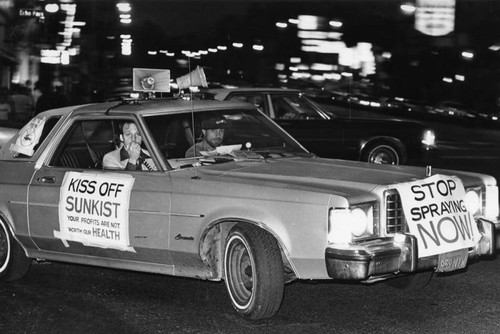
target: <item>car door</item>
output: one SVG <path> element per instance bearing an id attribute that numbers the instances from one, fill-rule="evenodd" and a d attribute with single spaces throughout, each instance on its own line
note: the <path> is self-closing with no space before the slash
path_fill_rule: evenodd
<path id="1" fill-rule="evenodd" d="M 299 94 L 287 93 L 270 93 L 271 105 L 271 117 L 305 147 L 311 152 L 323 157 L 336 158 L 343 158 L 344 149 L 342 121 L 336 118 L 330 117 L 322 112 L 314 105 Z"/>
<path id="2" fill-rule="evenodd" d="M 169 233 L 169 219 L 171 195 L 171 183 L 169 175 L 154 166 L 155 171 L 102 170 L 98 162 L 106 152 L 113 150 L 115 143 L 116 125 L 125 119 L 109 118 L 97 118 L 91 119 L 82 117 L 75 119 L 64 127 L 63 132 L 50 148 L 51 152 L 35 173 L 28 191 L 28 214 L 30 235 L 42 254 L 46 254 L 48 258 L 95 264 L 105 259 L 109 266 L 169 273 L 174 272 L 168 247 Z M 143 141 L 146 148 L 152 147 Z"/>

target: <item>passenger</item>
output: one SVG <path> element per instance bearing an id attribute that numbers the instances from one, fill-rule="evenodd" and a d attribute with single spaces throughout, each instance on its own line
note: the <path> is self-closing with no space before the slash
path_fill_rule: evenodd
<path id="1" fill-rule="evenodd" d="M 147 150 L 141 148 L 142 138 L 140 133 L 135 123 L 131 122 L 126 122 L 120 125 L 121 132 L 120 136 L 120 140 L 122 144 L 119 148 L 106 154 L 103 158 L 103 168 L 106 169 L 131 170 L 157 170 L 157 169 Z"/>
<path id="2" fill-rule="evenodd" d="M 206 120 L 202 122 L 202 130 L 203 138 L 201 142 L 197 143 L 189 148 L 186 152 L 185 157 L 188 158 L 193 157 L 200 156 L 202 151 L 212 151 L 222 144 L 224 138 L 225 130 L 228 126 L 228 121 L 224 117 L 220 116 L 220 117 L 211 118 Z"/>

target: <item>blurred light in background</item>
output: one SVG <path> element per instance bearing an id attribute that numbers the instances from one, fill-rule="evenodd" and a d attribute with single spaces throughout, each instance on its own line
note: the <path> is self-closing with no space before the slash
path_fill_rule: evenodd
<path id="1" fill-rule="evenodd" d="M 45 5 L 44 10 L 48 13 L 55 13 L 59 11 L 59 5 L 55 3 L 49 3 Z"/>
<path id="2" fill-rule="evenodd" d="M 252 46 L 253 50 L 259 51 L 263 51 L 264 50 L 264 46 L 259 44 L 255 44 Z"/>
<path id="3" fill-rule="evenodd" d="M 343 26 L 343 23 L 339 21 L 333 20 L 329 22 L 329 24 L 330 26 L 335 28 L 339 28 Z"/>
<path id="4" fill-rule="evenodd" d="M 400 6 L 401 11 L 405 14 L 409 15 L 413 14 L 416 10 L 416 8 L 413 4 L 409 3 L 405 3 Z"/>
<path id="5" fill-rule="evenodd" d="M 474 57 L 474 53 L 469 51 L 463 51 L 461 54 L 464 59 L 473 59 Z"/>

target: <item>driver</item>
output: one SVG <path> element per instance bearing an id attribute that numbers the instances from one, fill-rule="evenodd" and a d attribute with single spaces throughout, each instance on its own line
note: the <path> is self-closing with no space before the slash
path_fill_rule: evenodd
<path id="1" fill-rule="evenodd" d="M 103 168 L 106 169 L 133 170 L 157 170 L 155 165 L 148 152 L 141 148 L 142 137 L 135 123 L 131 122 L 126 122 L 120 125 L 121 134 L 120 135 L 121 146 L 115 150 L 108 153 L 103 157 Z"/>
<path id="2" fill-rule="evenodd" d="M 193 157 L 200 156 L 202 151 L 212 151 L 222 144 L 224 138 L 225 130 L 229 125 L 227 120 L 221 116 L 211 118 L 203 121 L 201 125 L 202 129 L 203 138 L 201 142 L 197 143 L 189 148 L 186 152 L 185 157 L 188 158 Z"/>

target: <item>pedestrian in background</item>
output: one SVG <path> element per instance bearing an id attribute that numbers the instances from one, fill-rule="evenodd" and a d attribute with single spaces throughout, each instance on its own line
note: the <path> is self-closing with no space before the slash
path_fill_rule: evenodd
<path id="1" fill-rule="evenodd" d="M 34 109 L 34 105 L 30 90 L 28 87 L 18 84 L 13 84 L 11 88 L 11 98 L 15 106 L 15 109 L 12 115 L 14 120 L 24 122 L 28 121 L 31 117 Z"/>
<path id="2" fill-rule="evenodd" d="M 15 106 L 10 96 L 10 92 L 8 88 L 7 87 L 3 87 L 1 88 L 0 89 L 0 120 L 8 120 L 12 118 L 15 111 Z"/>
<path id="3" fill-rule="evenodd" d="M 69 104 L 69 100 L 65 93 L 62 85 L 56 85 L 52 89 L 52 85 L 47 83 L 39 83 L 38 87 L 42 93 L 39 97 L 36 104 L 35 109 L 35 115 L 43 111 L 68 106 Z"/>

